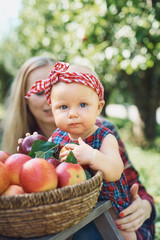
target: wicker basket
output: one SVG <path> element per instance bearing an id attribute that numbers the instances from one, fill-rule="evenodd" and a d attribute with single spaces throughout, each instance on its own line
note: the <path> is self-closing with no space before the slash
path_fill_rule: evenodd
<path id="1" fill-rule="evenodd" d="M 49 191 L 38 193 L 27 194 L 14 196 L 0 197 L 0 235 L 11 237 L 22 237 L 26 238 L 33 237 L 38 237 L 47 235 L 59 232 L 65 230 L 74 225 L 80 222 L 93 208 L 96 205 L 102 184 L 102 174 L 99 170 L 93 177 L 85 182 L 78 184 Z"/>

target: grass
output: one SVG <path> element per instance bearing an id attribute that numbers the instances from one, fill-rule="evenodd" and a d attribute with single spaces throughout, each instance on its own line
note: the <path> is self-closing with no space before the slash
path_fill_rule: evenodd
<path id="1" fill-rule="evenodd" d="M 119 131 L 118 131 L 125 144 L 129 157 L 133 165 L 138 172 L 140 176 L 140 180 L 145 187 L 147 191 L 153 198 L 155 203 L 156 213 L 156 219 L 155 223 L 156 233 L 155 240 L 160 240 L 160 176 L 159 178 L 160 170 L 160 157 L 159 152 L 157 147 L 148 149 L 143 149 L 135 144 L 132 140 L 132 133 L 131 128 L 132 130 L 132 124 L 131 122 L 127 120 L 115 119 L 111 118 L 113 119 L 110 119 L 117 127 Z M 160 143 L 160 139 L 158 136 L 160 136 L 160 126 L 158 126 L 158 127 L 157 137 L 155 142 L 159 145 L 158 143 Z"/>

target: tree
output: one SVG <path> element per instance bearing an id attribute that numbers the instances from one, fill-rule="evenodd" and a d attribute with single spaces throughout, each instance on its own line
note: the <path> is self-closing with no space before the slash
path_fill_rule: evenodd
<path id="1" fill-rule="evenodd" d="M 20 22 L 19 26 L 11 32 L 9 38 L 5 39 L 0 57 L 5 64 L 6 69 L 14 74 L 16 69 L 30 56 L 41 54 L 53 56 L 60 61 L 68 61 L 71 63 L 81 63 L 94 67 L 105 87 L 105 98 L 107 103 L 114 88 L 120 87 L 119 91 L 127 96 L 128 91 L 139 110 L 141 118 L 144 124 L 142 129 L 145 139 L 152 141 L 155 136 L 155 126 L 156 128 L 155 116 L 156 110 L 160 102 L 160 72 L 159 67 L 160 53 L 160 5 L 158 1 L 145 0 L 124 0 L 120 1 L 108 0 L 99 0 L 95 1 L 91 0 L 67 0 L 63 1 L 55 0 L 47 0 L 42 2 L 33 0 L 23 0 L 19 18 Z"/>

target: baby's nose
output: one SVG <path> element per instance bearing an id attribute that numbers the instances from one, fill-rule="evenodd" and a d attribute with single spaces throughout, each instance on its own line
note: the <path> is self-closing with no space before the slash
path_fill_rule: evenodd
<path id="1" fill-rule="evenodd" d="M 71 108 L 69 111 L 68 117 L 70 118 L 74 118 L 78 117 L 79 113 L 78 115 L 78 109 L 76 108 Z"/>

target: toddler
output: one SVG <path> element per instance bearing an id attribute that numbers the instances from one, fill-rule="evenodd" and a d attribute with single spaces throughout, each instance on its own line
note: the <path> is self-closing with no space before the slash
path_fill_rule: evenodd
<path id="1" fill-rule="evenodd" d="M 90 169 L 95 171 L 100 170 L 102 171 L 104 180 L 100 195 L 100 199 L 110 199 L 113 207 L 112 215 L 113 219 L 116 219 L 120 212 L 129 206 L 129 191 L 124 173 L 123 172 L 123 163 L 119 151 L 117 140 L 109 129 L 105 127 L 98 128 L 95 124 L 97 116 L 100 114 L 104 105 L 104 89 L 95 72 L 85 66 L 75 65 L 70 65 L 67 63 L 58 62 L 55 66 L 53 71 L 51 71 L 49 78 L 45 80 L 40 80 L 35 83 L 26 97 L 27 98 L 35 93 L 44 91 L 47 99 L 51 106 L 57 128 L 57 129 L 52 135 L 52 141 L 58 144 L 64 145 L 67 144 L 68 148 L 72 150 L 77 160 L 80 165 L 88 165 Z M 125 240 L 137 239 L 135 232 L 120 231 Z M 62 161 L 65 161 L 69 151 L 67 151 L 61 154 Z M 77 144 L 72 144 L 76 142 Z"/>

